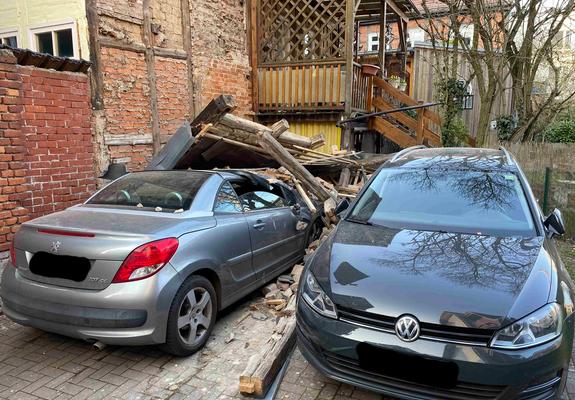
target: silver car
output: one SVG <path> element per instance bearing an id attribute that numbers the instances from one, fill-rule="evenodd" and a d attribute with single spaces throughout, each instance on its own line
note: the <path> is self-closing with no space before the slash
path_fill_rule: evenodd
<path id="1" fill-rule="evenodd" d="M 244 171 L 153 171 L 129 174 L 110 184 L 81 205 L 25 223 L 15 237 L 11 251 L 11 262 L 4 270 L 0 290 L 5 315 L 17 323 L 93 342 L 121 345 L 163 344 L 166 351 L 176 355 L 189 355 L 201 348 L 208 339 L 218 312 L 277 276 L 302 258 L 306 244 L 315 239 L 322 222 L 313 219 L 296 192 L 282 183 L 270 183 L 261 177 Z"/>

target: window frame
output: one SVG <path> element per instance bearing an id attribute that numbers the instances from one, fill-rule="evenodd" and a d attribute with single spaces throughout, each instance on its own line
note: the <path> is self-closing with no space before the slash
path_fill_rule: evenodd
<path id="1" fill-rule="evenodd" d="M 55 23 L 50 23 L 37 25 L 28 29 L 29 37 L 29 46 L 31 50 L 38 52 L 39 50 L 37 35 L 40 34 L 50 32 L 52 39 L 54 53 L 54 56 L 63 57 L 58 54 L 56 54 L 58 49 L 54 46 L 57 42 L 55 36 L 57 31 L 71 29 L 72 37 L 73 56 L 68 58 L 80 59 L 80 51 L 78 37 L 78 33 L 76 21 L 72 20 L 66 20 Z"/>
<path id="2" fill-rule="evenodd" d="M 8 28 L 4 29 L 0 29 L 0 44 L 2 44 L 3 39 L 11 37 L 16 37 L 16 48 L 20 47 L 21 41 L 21 40 L 18 28 Z"/>

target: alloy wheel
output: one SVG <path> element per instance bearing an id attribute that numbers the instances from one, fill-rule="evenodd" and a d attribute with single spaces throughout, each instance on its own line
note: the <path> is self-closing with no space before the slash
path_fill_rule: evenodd
<path id="1" fill-rule="evenodd" d="M 179 308 L 178 321 L 178 332 L 181 340 L 189 346 L 193 346 L 200 342 L 207 333 L 211 323 L 212 317 L 212 300 L 208 291 L 201 287 L 195 287 L 184 298 Z"/>

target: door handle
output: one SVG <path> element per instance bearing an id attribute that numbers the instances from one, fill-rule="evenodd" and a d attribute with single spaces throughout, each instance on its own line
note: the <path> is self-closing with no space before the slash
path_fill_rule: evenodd
<path id="1" fill-rule="evenodd" d="M 253 227 L 257 230 L 262 230 L 266 225 L 266 223 L 260 220 L 258 220 L 256 224 L 253 225 Z"/>

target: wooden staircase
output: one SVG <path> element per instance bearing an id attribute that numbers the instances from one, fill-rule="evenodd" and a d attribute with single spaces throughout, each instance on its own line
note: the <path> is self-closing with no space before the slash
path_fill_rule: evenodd
<path id="1" fill-rule="evenodd" d="M 378 132 L 401 147 L 405 148 L 421 144 L 431 147 L 441 147 L 440 131 L 441 127 L 441 119 L 438 114 L 426 108 L 421 108 L 410 112 L 397 112 L 370 118 L 368 127 Z M 416 106 L 422 104 L 391 85 L 383 79 L 376 77 L 370 77 L 372 89 L 368 95 L 368 111 L 375 112 L 388 111 L 403 107 Z"/>

